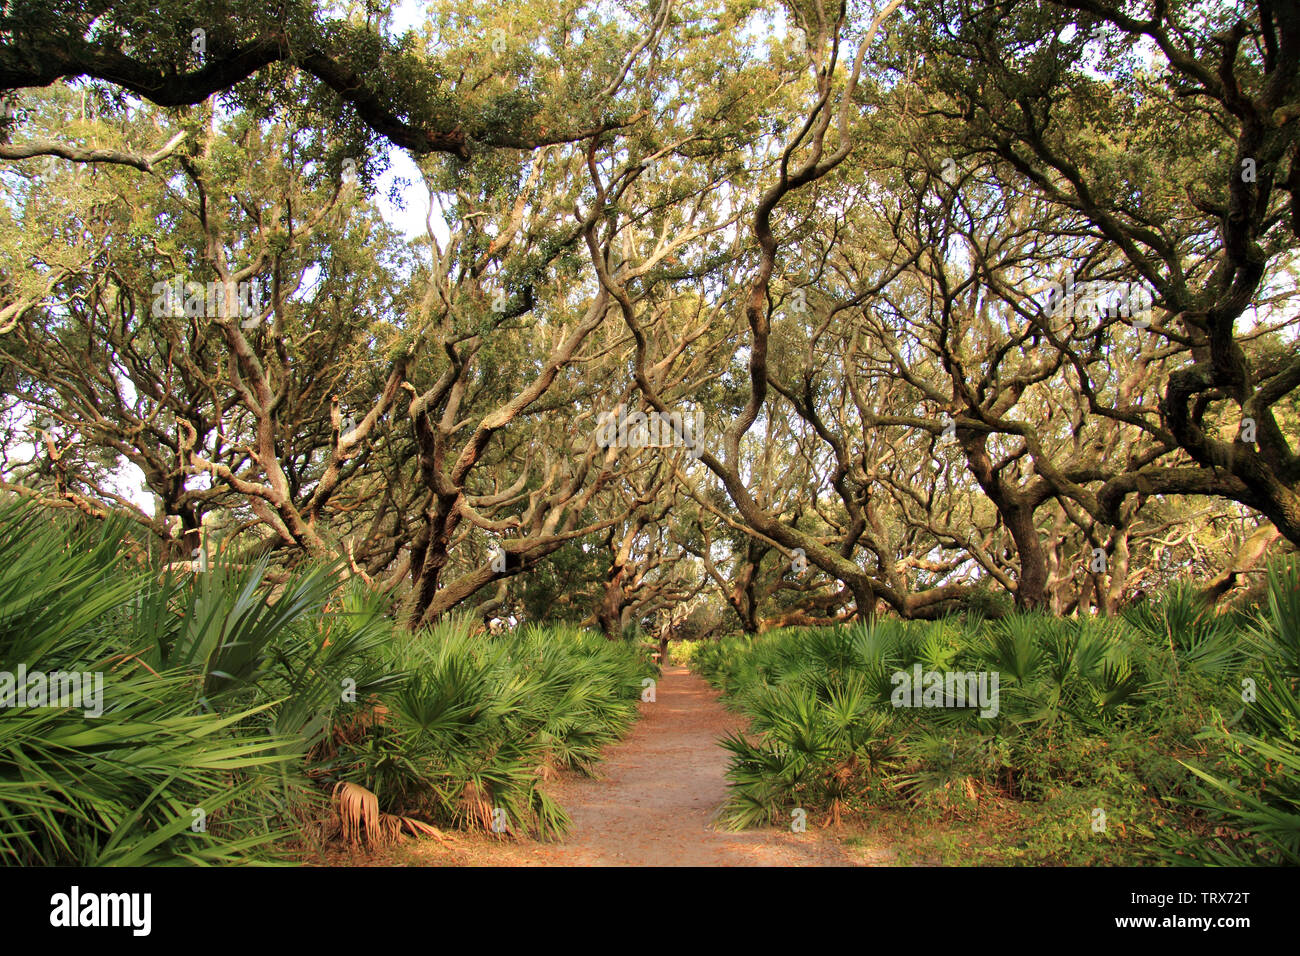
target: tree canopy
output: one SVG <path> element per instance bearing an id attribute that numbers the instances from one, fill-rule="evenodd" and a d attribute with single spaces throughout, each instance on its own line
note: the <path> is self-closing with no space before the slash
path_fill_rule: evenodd
<path id="1" fill-rule="evenodd" d="M 206 546 L 271 557 L 279 568 L 330 559 L 388 595 L 413 627 L 461 607 L 483 616 L 593 621 L 613 636 L 635 626 L 692 634 L 894 614 L 925 619 L 966 607 L 1108 614 L 1189 572 L 1217 600 L 1272 549 L 1300 546 L 1300 368 L 1295 301 L 1300 218 L 1300 14 L 1292 4 L 1166 0 L 923 0 L 866 2 L 694 0 L 509 5 L 443 0 L 411 16 L 392 4 L 162 2 L 12 2 L 0 14 L 0 85 L 6 92 L 0 213 L 0 488 L 93 516 L 127 515 L 149 554 L 181 562 Z M 419 164 L 405 201 L 430 200 L 428 229 L 411 242 L 385 217 L 379 178 L 397 149 Z"/>

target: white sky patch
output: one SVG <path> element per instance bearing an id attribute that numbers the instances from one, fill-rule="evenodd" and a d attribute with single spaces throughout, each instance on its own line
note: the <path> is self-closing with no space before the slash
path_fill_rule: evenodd
<path id="1" fill-rule="evenodd" d="M 405 150 L 395 147 L 388 147 L 389 168 L 377 182 L 373 202 L 386 222 L 410 241 L 426 238 L 430 229 L 440 245 L 445 245 L 450 235 L 450 230 L 437 206 L 433 204 L 422 174 L 412 157 Z M 400 178 L 410 183 L 401 189 L 403 208 L 389 200 L 389 194 Z"/>

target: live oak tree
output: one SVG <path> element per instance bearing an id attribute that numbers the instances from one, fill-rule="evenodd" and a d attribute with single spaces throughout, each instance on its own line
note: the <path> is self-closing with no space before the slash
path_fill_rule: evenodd
<path id="1" fill-rule="evenodd" d="M 127 5 L 7 4 L 0 27 L 0 86 L 13 91 L 5 123 L 0 279 L 4 490 L 95 515 L 127 513 L 162 559 L 185 560 L 205 541 L 286 564 L 330 559 L 384 591 L 413 628 L 460 608 L 487 620 L 550 615 L 620 634 L 706 625 L 746 631 L 894 614 L 932 618 L 970 605 L 998 614 L 1000 592 L 1022 607 L 1105 615 L 1190 569 L 1218 599 L 1296 532 L 1298 408 L 1295 291 L 1296 29 L 1290 8 L 1256 5 L 947 2 L 754 5 L 725 0 L 547 8 L 447 1 L 399 35 L 386 6 L 165 4 L 162 14 Z M 387 150 L 402 148 L 420 163 L 406 200 L 432 202 L 428 233 L 409 243 L 384 223 L 373 193 Z M 600 424 L 610 413 L 692 424 L 654 444 L 602 440 Z M 1142 314 L 1088 300 L 1092 283 L 1150 291 Z M 123 485 L 126 463 L 140 470 L 151 505 Z"/>
<path id="2" fill-rule="evenodd" d="M 458 6 L 433 19 L 438 41 L 430 45 L 413 30 L 397 35 L 392 28 L 391 4 L 367 3 L 334 8 L 298 0 L 271 5 L 243 0 L 169 0 L 163 3 L 22 0 L 6 4 L 0 16 L 0 91 L 42 88 L 61 80 L 91 79 L 164 107 L 195 106 L 221 94 L 262 115 L 292 110 L 348 142 L 354 157 L 369 154 L 364 146 L 378 138 L 417 154 L 448 153 L 467 160 L 475 143 L 523 148 L 581 139 L 591 131 L 621 122 L 611 114 L 596 118 L 588 130 L 572 125 L 588 104 L 598 108 L 607 104 L 583 98 L 580 86 L 544 69 L 568 60 L 562 46 L 549 58 L 510 42 L 509 22 L 494 5 Z M 545 102 L 547 93 L 564 96 L 563 122 L 552 119 Z M 483 90 L 483 74 L 495 70 L 496 81 Z M 561 23 L 581 7 L 573 4 L 558 17 Z M 591 82 L 609 82 L 603 73 Z M 82 152 L 68 158 L 92 158 Z M 516 7 L 516 17 L 529 11 Z"/>
<path id="3" fill-rule="evenodd" d="M 1135 278 L 1151 288 L 1159 315 L 1152 332 L 1191 351 L 1192 362 L 1165 375 L 1159 420 L 1138 424 L 1169 453 L 1110 481 L 1098 493 L 1100 507 L 1113 522 L 1130 494 L 1214 494 L 1240 501 L 1266 515 L 1292 543 L 1300 543 L 1300 464 L 1287 421 L 1273 410 L 1300 385 L 1300 358 L 1293 350 L 1262 348 L 1241 325 L 1270 296 L 1269 284 L 1286 273 L 1300 235 L 1300 15 L 1293 4 L 1105 3 L 1093 1 L 989 4 L 943 1 L 920 4 L 904 35 L 930 54 L 916 76 L 947 126 L 944 140 L 954 157 L 994 156 L 1014 169 L 1027 188 L 1077 216 Z M 1211 425 L 1222 415 L 1241 424 L 1226 441 Z M 1089 396 L 1089 411 L 1103 413 Z"/>

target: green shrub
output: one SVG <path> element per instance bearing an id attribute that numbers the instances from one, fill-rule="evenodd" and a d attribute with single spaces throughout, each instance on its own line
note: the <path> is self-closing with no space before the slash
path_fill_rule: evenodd
<path id="1" fill-rule="evenodd" d="M 635 718 L 643 681 L 658 674 L 642 647 L 571 628 L 532 627 L 494 638 L 472 635 L 469 621 L 458 618 L 416 635 L 394 626 L 385 600 L 353 580 L 342 585 L 334 567 L 304 567 L 271 584 L 265 561 L 245 567 L 214 553 L 203 572 L 150 569 L 128 557 L 142 552 L 123 524 L 62 517 L 24 504 L 0 504 L 0 671 L 92 673 L 103 676 L 103 713 L 94 717 L 80 707 L 0 706 L 0 853 L 5 863 L 25 865 L 273 862 L 296 853 L 340 780 L 374 789 L 384 812 L 438 822 L 491 827 L 500 808 L 511 827 L 560 832 L 568 819 L 542 787 L 548 774 L 563 767 L 591 773 L 603 746 L 625 733 Z"/>
<path id="2" fill-rule="evenodd" d="M 0 665 L 6 672 L 73 672 L 103 675 L 103 713 L 89 717 L 83 707 L 0 707 L 0 850 L 6 863 L 22 865 L 80 865 L 232 862 L 261 856 L 278 839 L 287 835 L 282 814 L 265 814 L 251 798 L 260 778 L 286 764 L 288 739 L 274 734 L 275 702 L 226 696 L 226 678 L 192 660 L 158 660 L 158 644 L 178 643 L 183 632 L 231 664 L 243 652 L 232 647 L 241 631 L 231 616 L 214 612 L 201 622 L 179 617 L 176 605 L 192 598 L 192 585 L 171 577 L 161 581 L 124 569 L 120 554 L 127 537 L 122 525 L 53 521 L 48 514 L 27 506 L 0 507 Z"/>
<path id="3" fill-rule="evenodd" d="M 1199 749 L 1215 767 L 1246 742 L 1196 738 L 1208 715 L 1233 700 L 1252 645 L 1245 617 L 1209 614 L 1191 590 L 1178 589 L 1121 619 L 1060 619 L 1037 613 L 1007 613 L 988 621 L 971 614 L 928 623 L 887 619 L 846 627 L 791 629 L 709 643 L 693 651 L 693 669 L 724 691 L 726 702 L 749 718 L 749 730 L 721 740 L 731 755 L 726 822 L 737 827 L 778 822 L 796 807 L 826 813 L 829 819 L 879 806 L 966 815 L 988 794 L 1018 803 L 1032 824 L 1026 843 L 1010 848 L 1010 857 L 1023 862 L 1068 858 L 1078 863 L 1146 859 L 1173 829 L 1197 826 L 1197 811 L 1182 804 L 1198 782 L 1182 761 Z M 891 699 L 895 673 L 911 673 L 918 664 L 923 671 L 995 672 L 999 679 L 997 714 L 982 715 L 972 706 L 895 707 Z M 1279 688 L 1290 687 L 1279 663 L 1267 676 L 1255 711 L 1270 721 L 1269 768 L 1286 766 L 1277 749 L 1300 711 Z M 1259 626 L 1254 642 L 1296 651 L 1291 659 L 1300 667 L 1300 641 L 1275 625 Z M 1274 780 L 1267 789 L 1275 802 L 1290 802 L 1291 792 Z M 1096 830 L 1088 814 L 1100 808 L 1110 823 Z M 1269 818 L 1275 833 L 1294 823 L 1290 816 Z M 1297 777 L 1284 769 L 1290 787 Z"/>
<path id="4" fill-rule="evenodd" d="M 406 685 L 381 699 L 388 714 L 340 753 L 341 777 L 373 791 L 386 811 L 444 824 L 528 831 L 549 835 L 565 831 L 569 821 L 563 810 L 546 794 L 543 784 L 550 771 L 565 768 L 591 773 L 603 747 L 625 734 L 635 719 L 644 680 L 658 673 L 636 642 L 609 642 L 602 636 L 572 628 L 531 626 L 490 639 L 471 636 L 468 619 L 451 619 L 393 646 L 393 664 L 411 675 Z"/>
<path id="5" fill-rule="evenodd" d="M 669 657 L 672 663 L 681 666 L 691 667 L 696 653 L 701 646 L 706 643 L 705 641 L 683 640 L 670 642 L 669 649 Z"/>
<path id="6" fill-rule="evenodd" d="M 1223 769 L 1187 764 L 1204 784 L 1190 803 L 1207 814 L 1206 833 L 1166 841 L 1168 857 L 1181 862 L 1224 864 L 1300 865 L 1300 559 L 1293 557 L 1276 562 L 1269 570 L 1268 606 L 1246 637 L 1250 660 L 1241 679 L 1244 706 L 1227 720 L 1216 710 L 1202 737 L 1225 748 Z"/>

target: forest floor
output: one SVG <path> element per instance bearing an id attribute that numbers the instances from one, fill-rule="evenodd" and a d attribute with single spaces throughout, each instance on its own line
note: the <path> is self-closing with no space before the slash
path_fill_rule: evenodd
<path id="1" fill-rule="evenodd" d="M 771 828 L 732 833 L 714 826 L 714 817 L 726 798 L 727 753 L 717 742 L 721 735 L 744 726 L 744 719 L 723 709 L 715 690 L 683 666 L 667 666 L 657 685 L 655 702 L 640 702 L 641 717 L 628 737 L 607 749 L 596 779 L 567 774 L 553 784 L 552 793 L 571 816 L 574 824 L 564 839 L 556 842 L 506 841 L 487 834 L 448 833 L 443 840 L 410 841 L 361 863 L 405 865 L 567 866 L 571 865 L 802 866 L 887 865 L 895 861 L 893 851 L 858 838 L 845 845 L 808 818 L 806 833 Z"/>

